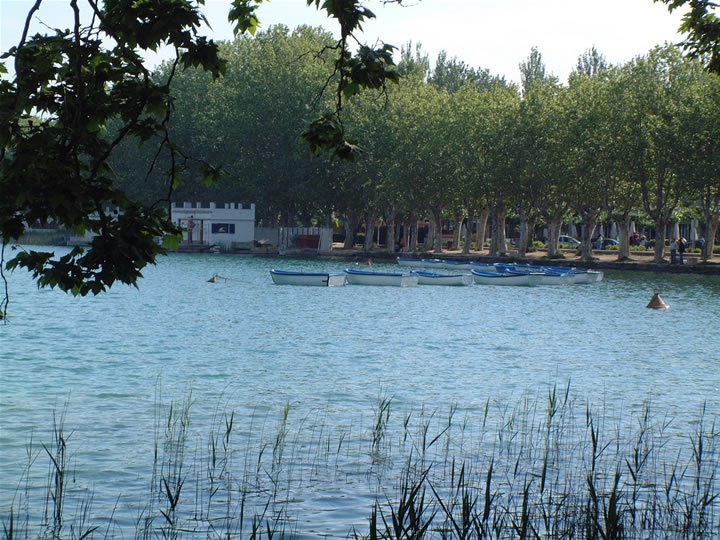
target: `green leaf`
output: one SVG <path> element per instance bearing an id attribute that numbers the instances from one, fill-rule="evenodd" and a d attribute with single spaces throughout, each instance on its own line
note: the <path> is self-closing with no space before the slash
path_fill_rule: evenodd
<path id="1" fill-rule="evenodd" d="M 163 247 L 167 250 L 177 250 L 182 240 L 182 234 L 178 234 L 176 235 L 165 235 L 162 239 L 162 243 Z"/>
<path id="2" fill-rule="evenodd" d="M 221 168 L 213 166 L 207 163 L 203 163 L 201 170 L 203 184 L 208 187 L 213 186 L 219 184 L 222 178 L 223 173 Z"/>
<path id="3" fill-rule="evenodd" d="M 233 30 L 235 35 L 247 32 L 254 36 L 259 25 L 259 20 L 256 15 L 255 11 L 263 0 L 233 0 L 228 16 L 228 21 L 235 24 Z"/>

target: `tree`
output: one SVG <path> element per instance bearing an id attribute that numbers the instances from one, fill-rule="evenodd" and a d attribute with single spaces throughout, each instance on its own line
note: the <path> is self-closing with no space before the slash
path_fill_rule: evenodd
<path id="1" fill-rule="evenodd" d="M 466 85 L 472 85 L 480 89 L 489 89 L 497 85 L 505 85 L 506 83 L 503 77 L 494 76 L 486 69 L 477 69 L 469 66 L 455 57 L 448 59 L 447 52 L 443 50 L 439 53 L 432 71 L 428 79 L 430 83 L 434 84 L 452 94 L 456 92 Z"/>
<path id="2" fill-rule="evenodd" d="M 678 117 L 681 132 L 686 135 L 681 138 L 679 153 L 682 158 L 678 167 L 679 173 L 686 179 L 687 189 L 684 199 L 693 207 L 697 207 L 701 210 L 705 231 L 705 242 L 702 253 L 703 261 L 707 262 L 712 255 L 715 237 L 720 223 L 720 76 L 710 73 L 702 75 L 694 86 L 693 97 L 679 112 Z"/>
<path id="3" fill-rule="evenodd" d="M 643 155 L 644 142 L 642 124 L 642 114 L 639 108 L 634 106 L 636 94 L 634 90 L 635 81 L 627 66 L 612 69 L 607 73 L 606 106 L 603 117 L 608 126 L 607 132 L 609 138 L 604 149 L 604 160 L 608 168 L 608 174 L 603 192 L 603 210 L 619 225 L 621 242 L 618 258 L 623 259 L 629 257 L 629 249 L 623 239 L 629 232 L 633 216 L 639 215 L 642 204 L 640 183 L 636 179 L 635 171 L 638 164 L 639 156 Z M 612 106 L 616 103 L 624 103 L 624 108 Z"/>
<path id="4" fill-rule="evenodd" d="M 689 9 L 683 17 L 680 31 L 689 35 L 681 44 L 691 57 L 699 59 L 703 62 L 707 70 L 720 75 L 720 18 L 717 13 L 718 4 L 712 0 L 653 0 L 667 4 L 670 12 L 689 4 Z"/>
<path id="5" fill-rule="evenodd" d="M 608 123 L 610 104 L 607 79 L 603 75 L 604 71 L 596 69 L 586 70 L 579 70 L 570 77 L 565 109 L 569 131 L 568 144 L 569 159 L 568 169 L 574 179 L 568 186 L 568 195 L 576 213 L 582 220 L 582 227 L 580 253 L 583 260 L 592 260 L 592 237 L 601 213 L 610 175 L 610 168 L 608 164 L 608 148 L 612 140 L 613 135 Z"/>
<path id="6" fill-rule="evenodd" d="M 647 56 L 636 59 L 628 68 L 633 81 L 629 97 L 627 111 L 635 132 L 634 141 L 636 145 L 633 164 L 629 165 L 633 178 L 639 183 L 644 211 L 654 221 L 656 238 L 655 251 L 655 262 L 662 262 L 667 225 L 681 197 L 686 190 L 686 178 L 680 174 L 680 167 L 683 157 L 680 151 L 682 139 L 687 135 L 679 128 L 678 115 L 692 98 L 692 88 L 698 72 L 697 65 L 682 57 L 674 46 L 653 49 Z"/>
<path id="7" fill-rule="evenodd" d="M 527 93 L 535 83 L 551 83 L 555 84 L 558 82 L 555 76 L 546 74 L 546 68 L 540 52 L 537 47 L 532 47 L 529 55 L 524 61 L 519 64 L 519 68 L 521 73 L 521 84 L 523 93 Z"/>
<path id="8" fill-rule="evenodd" d="M 196 161 L 171 140 L 167 127 L 174 110 L 172 82 L 179 70 L 200 67 L 217 79 L 227 67 L 215 42 L 197 34 L 204 17 L 193 0 L 106 0 L 102 5 L 96 0 L 67 0 L 73 27 L 30 36 L 32 18 L 43 3 L 37 0 L 28 14 L 20 42 L 0 58 L 14 62 L 14 79 L 0 81 L 0 229 L 3 240 L 0 269 L 27 268 L 40 286 L 58 287 L 74 294 L 97 294 L 118 281 L 135 285 L 144 267 L 166 250 L 155 239 L 180 232 L 170 223 L 167 206 L 183 166 L 195 163 L 207 182 L 217 182 L 221 172 L 208 162 Z M 332 46 L 336 56 L 332 66 L 335 106 L 309 125 L 302 135 L 312 151 L 350 160 L 358 154 L 359 147 L 346 139 L 341 114 L 344 101 L 366 88 L 384 89 L 387 81 L 397 81 L 390 44 L 372 48 L 362 45 L 353 53 L 350 46 L 357 42 L 354 32 L 375 15 L 356 0 L 323 1 L 307 0 L 307 4 L 324 10 L 339 23 L 340 37 Z M 123 141 L 131 139 L 144 144 L 156 143 L 155 157 L 164 152 L 167 166 L 165 196 L 149 205 L 130 197 L 117 187 L 109 162 Z M 80 232 L 91 231 L 95 236 L 88 250 L 78 247 L 56 260 L 50 252 L 22 251 L 6 262 L 6 246 L 20 238 L 28 225 L 49 220 Z M 238 34 L 255 32 L 258 22 L 255 10 L 262 0 L 234 0 L 228 17 Z M 156 80 L 143 62 L 143 53 L 168 45 L 175 53 L 164 80 Z M 0 314 L 7 312 L 8 293 L 0 304 Z"/>
<path id="9" fill-rule="evenodd" d="M 573 75 L 584 75 L 588 77 L 594 77 L 604 73 L 608 70 L 608 64 L 606 58 L 593 46 L 584 53 L 579 56 Z"/>
<path id="10" fill-rule="evenodd" d="M 405 205 L 411 213 L 417 215 L 429 211 L 433 219 L 434 231 L 433 245 L 436 251 L 440 250 L 441 223 L 443 211 L 453 204 L 455 191 L 455 169 L 449 165 L 453 155 L 453 144 L 450 138 L 450 125 L 447 120 L 450 109 L 450 95 L 433 85 L 429 85 L 417 80 L 406 82 L 394 100 L 396 112 L 393 116 L 393 125 L 395 137 L 394 159 L 392 165 L 394 176 L 405 196 Z"/>
<path id="11" fill-rule="evenodd" d="M 563 116 L 563 106 L 566 90 L 559 85 L 555 77 L 545 75 L 545 67 L 539 52 L 534 47 L 527 60 L 520 64 L 523 87 L 523 99 L 520 105 L 515 132 L 514 154 L 519 174 L 512 191 L 514 203 L 521 220 L 521 243 L 525 248 L 529 228 L 539 216 L 545 218 L 548 226 L 548 256 L 557 257 L 560 227 L 569 210 L 569 201 L 566 188 L 568 178 L 566 162 L 567 154 L 567 128 Z"/>

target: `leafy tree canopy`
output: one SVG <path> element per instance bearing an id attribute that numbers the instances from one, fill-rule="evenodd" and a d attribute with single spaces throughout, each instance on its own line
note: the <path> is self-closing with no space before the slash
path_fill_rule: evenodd
<path id="1" fill-rule="evenodd" d="M 657 2 L 665 3 L 670 11 L 687 6 L 688 10 L 683 17 L 680 31 L 689 35 L 681 44 L 692 57 L 701 58 L 709 71 L 720 74 L 720 18 L 718 14 L 719 3 L 709 0 L 653 0 Z"/>
<path id="2" fill-rule="evenodd" d="M 44 0 L 36 0 L 27 16 L 19 43 L 1 56 L 0 73 L 7 74 L 11 62 L 14 76 L 0 80 L 0 230 L 3 242 L 0 257 L 0 271 L 24 268 L 32 273 L 39 286 L 52 286 L 78 295 L 97 294 L 117 282 L 135 285 L 143 268 L 167 248 L 156 241 L 179 232 L 170 222 L 167 208 L 174 185 L 191 156 L 171 139 L 167 124 L 175 109 L 170 85 L 178 70 L 201 68 L 216 78 L 223 76 L 227 65 L 214 41 L 198 34 L 205 20 L 200 9 L 205 0 L 66 0 L 73 21 L 70 29 L 55 28 L 30 36 L 31 23 Z M 374 49 L 359 42 L 356 33 L 375 15 L 357 0 L 306 0 L 308 5 L 323 10 L 339 24 L 340 37 L 330 49 L 336 54 L 332 74 L 327 78 L 334 86 L 335 106 L 309 125 L 302 135 L 312 151 L 350 160 L 358 154 L 358 146 L 346 140 L 341 114 L 343 102 L 365 88 L 384 89 L 387 81 L 397 81 L 391 45 L 381 44 Z M 116 185 L 109 159 L 125 140 L 156 145 L 155 156 L 166 155 L 167 196 L 147 205 L 129 197 Z M 95 236 L 88 250 L 78 247 L 58 259 L 48 252 L 23 251 L 6 261 L 6 246 L 20 238 L 29 224 L 53 222 L 80 233 L 91 231 Z M 257 7 L 264 0 L 233 0 L 228 16 L 236 33 L 254 33 L 258 26 Z M 168 46 L 175 54 L 164 80 L 155 79 L 144 62 L 144 54 Z M 204 161 L 199 168 L 208 184 L 219 181 L 221 171 Z M 0 314 L 7 312 L 8 293 L 0 304 Z M 401 5 L 403 0 L 387 0 Z"/>

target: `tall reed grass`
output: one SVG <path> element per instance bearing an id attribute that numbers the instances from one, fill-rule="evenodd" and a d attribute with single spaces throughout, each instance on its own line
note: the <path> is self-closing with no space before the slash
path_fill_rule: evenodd
<path id="1" fill-rule="evenodd" d="M 66 431 L 62 415 L 54 420 L 50 442 L 29 446 L 27 467 L 10 502 L 1 507 L 4 539 L 38 538 L 265 538 L 296 538 L 323 535 L 341 538 L 575 538 L 598 539 L 641 538 L 720 538 L 720 438 L 716 414 L 700 410 L 694 425 L 676 426 L 671 419 L 655 418 L 651 406 L 617 415 L 572 396 L 569 387 L 548 389 L 546 396 L 525 395 L 514 404 L 487 402 L 483 410 L 465 410 L 453 403 L 445 410 L 418 408 L 402 409 L 391 397 L 380 395 L 367 415 L 359 412 L 356 424 L 337 426 L 330 423 L 328 411 L 304 411 L 288 403 L 279 414 L 240 425 L 234 412 L 218 409 L 210 426 L 194 426 L 191 421 L 192 399 L 157 406 L 154 455 L 150 456 L 145 496 L 127 508 L 105 502 L 95 510 L 95 494 L 77 479 L 73 466 L 72 445 L 83 444 Z M 44 486 L 33 485 L 31 471 L 44 463 L 48 466 Z M 327 517 L 341 506 L 343 519 Z M 136 515 L 132 525 L 118 513 Z M 102 499 L 120 501 L 122 494 Z"/>

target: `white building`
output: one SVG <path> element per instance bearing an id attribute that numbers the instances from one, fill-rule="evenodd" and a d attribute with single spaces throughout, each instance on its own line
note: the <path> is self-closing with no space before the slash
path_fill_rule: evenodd
<path id="1" fill-rule="evenodd" d="M 221 205 L 212 202 L 208 203 L 185 203 L 173 203 L 171 207 L 171 218 L 174 224 L 178 225 L 183 231 L 183 238 L 180 249 L 187 251 L 202 251 L 217 245 L 222 251 L 248 250 L 252 248 L 255 234 L 255 204 L 244 205 L 240 203 L 225 203 Z"/>

